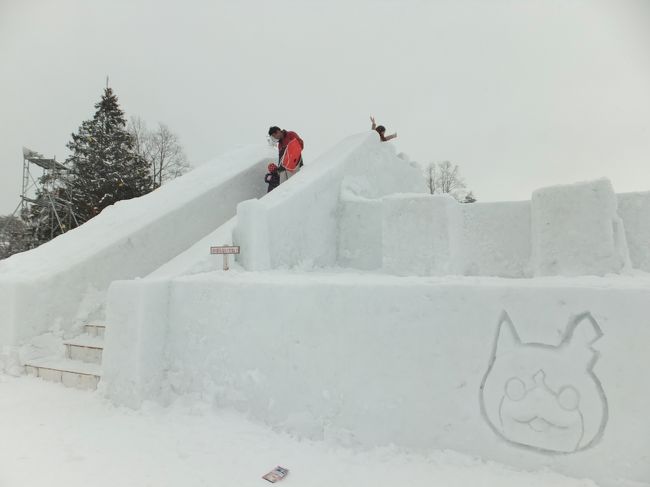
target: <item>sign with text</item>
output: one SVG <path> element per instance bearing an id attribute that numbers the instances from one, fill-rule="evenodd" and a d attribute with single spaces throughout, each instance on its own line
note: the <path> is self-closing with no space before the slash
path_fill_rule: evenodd
<path id="1" fill-rule="evenodd" d="M 228 255 L 236 254 L 240 254 L 240 246 L 212 246 L 209 253 L 223 256 L 223 270 L 225 271 L 229 270 Z"/>
<path id="2" fill-rule="evenodd" d="M 240 252 L 240 247 L 238 246 L 212 246 L 214 247 L 210 247 L 210 253 L 219 255 L 224 254 L 239 254 Z"/>

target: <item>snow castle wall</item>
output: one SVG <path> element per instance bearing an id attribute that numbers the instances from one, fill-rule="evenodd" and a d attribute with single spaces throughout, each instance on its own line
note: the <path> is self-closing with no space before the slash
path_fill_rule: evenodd
<path id="1" fill-rule="evenodd" d="M 533 196 L 533 201 L 459 204 L 453 198 L 421 194 L 394 194 L 375 199 L 361 198 L 341 191 L 338 236 L 339 253 L 337 262 L 340 266 L 369 270 L 378 270 L 397 275 L 455 275 L 511 277 L 520 278 L 551 275 L 566 276 L 620 274 L 634 268 L 645 270 L 650 269 L 650 193 L 633 193 L 616 196 L 608 179 L 540 189 Z"/>
<path id="2" fill-rule="evenodd" d="M 571 476 L 593 478 L 602 486 L 631 486 L 650 481 L 650 464 L 647 460 L 650 437 L 650 387 L 638 372 L 650 368 L 646 346 L 650 341 L 650 287 L 642 281 L 617 282 L 593 278 L 553 280 L 510 280 L 479 278 L 411 278 L 376 275 L 292 273 L 252 273 L 234 271 L 198 275 L 161 282 L 136 281 L 115 283 L 111 288 L 102 388 L 115 402 L 137 406 L 145 399 L 168 401 L 177 394 L 196 394 L 221 406 L 235 408 L 269 424 L 305 437 L 334 439 L 349 445 L 370 446 L 393 444 L 422 451 L 449 448 L 525 468 L 548 467 Z M 278 305 L 277 296 L 289 296 L 289 305 Z"/>
<path id="3" fill-rule="evenodd" d="M 268 145 L 238 150 L 199 167 L 182 177 L 141 198 L 120 202 L 106 209 L 99 215 L 79 228 L 62 235 L 34 250 L 13 256 L 0 262 L 0 345 L 19 344 L 54 327 L 68 330 L 103 306 L 106 291 L 112 280 L 133 278 L 146 275 L 230 218 L 238 202 L 264 194 L 266 189 L 263 180 L 265 165 L 275 154 Z"/>
<path id="4" fill-rule="evenodd" d="M 382 271 L 397 275 L 463 275 L 525 278 L 535 276 L 558 275 L 566 276 L 620 274 L 633 268 L 650 270 L 650 251 L 647 242 L 650 235 L 650 193 L 634 193 L 617 196 L 607 179 L 536 190 L 531 201 L 461 204 L 449 197 L 429 195 L 412 163 L 395 156 L 390 146 L 380 144 L 373 138 L 349 138 L 344 144 L 284 184 L 262 201 L 254 200 L 240 203 L 233 238 L 243 248 L 239 260 L 248 271 L 295 267 L 341 267 Z"/>

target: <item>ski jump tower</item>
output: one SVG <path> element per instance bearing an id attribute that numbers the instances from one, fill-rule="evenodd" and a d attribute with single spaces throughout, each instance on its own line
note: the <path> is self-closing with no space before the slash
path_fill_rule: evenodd
<path id="1" fill-rule="evenodd" d="M 59 230 L 63 233 L 72 228 L 78 226 L 79 222 L 77 217 L 72 210 L 70 199 L 65 190 L 56 191 L 56 182 L 62 174 L 68 171 L 68 167 L 52 158 L 45 158 L 42 154 L 27 148 L 23 147 L 23 160 L 22 183 L 20 210 L 20 216 L 25 219 L 30 205 L 36 205 L 49 209 L 50 215 L 50 232 L 52 239 L 55 235 L 55 231 Z M 33 175 L 33 165 L 43 169 L 43 176 L 40 181 Z M 32 191 L 40 188 L 45 189 L 40 197 L 34 198 L 30 196 Z"/>

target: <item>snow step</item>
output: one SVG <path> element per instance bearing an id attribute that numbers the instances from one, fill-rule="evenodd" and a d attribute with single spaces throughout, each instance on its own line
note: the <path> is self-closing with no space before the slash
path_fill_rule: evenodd
<path id="1" fill-rule="evenodd" d="M 104 337 L 105 333 L 106 325 L 102 324 L 88 324 L 84 325 L 84 332 L 89 335 L 94 336 L 99 336 Z"/>
<path id="2" fill-rule="evenodd" d="M 29 375 L 53 382 L 59 382 L 68 387 L 74 387 L 80 389 L 88 389 L 92 390 L 96 389 L 101 376 L 101 367 L 97 364 L 88 363 L 75 360 L 58 358 L 56 359 L 36 359 L 25 363 L 25 371 Z"/>
<path id="3" fill-rule="evenodd" d="M 101 364 L 104 341 L 102 336 L 96 336 L 85 334 L 86 335 L 81 335 L 73 339 L 64 341 L 64 344 L 66 348 L 66 358 L 94 364 Z"/>

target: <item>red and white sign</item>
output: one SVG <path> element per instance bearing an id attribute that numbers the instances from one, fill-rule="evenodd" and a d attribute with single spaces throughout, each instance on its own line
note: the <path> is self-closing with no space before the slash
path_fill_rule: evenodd
<path id="1" fill-rule="evenodd" d="M 240 247 L 238 246 L 212 246 L 214 247 L 210 247 L 210 253 L 219 255 L 224 254 L 239 254 L 240 252 Z"/>

